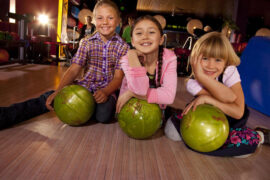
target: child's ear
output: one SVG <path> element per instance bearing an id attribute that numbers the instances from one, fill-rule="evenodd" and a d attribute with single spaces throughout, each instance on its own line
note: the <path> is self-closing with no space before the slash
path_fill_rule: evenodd
<path id="1" fill-rule="evenodd" d="M 164 38 L 165 34 L 163 34 L 160 40 L 160 41 L 159 45 L 163 45 L 164 41 Z"/>

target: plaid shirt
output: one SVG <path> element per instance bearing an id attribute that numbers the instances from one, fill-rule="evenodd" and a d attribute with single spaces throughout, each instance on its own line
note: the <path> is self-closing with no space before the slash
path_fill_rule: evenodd
<path id="1" fill-rule="evenodd" d="M 120 62 L 120 58 L 126 54 L 129 48 L 129 47 L 121 38 L 118 34 L 115 35 L 109 40 L 105 43 L 101 40 L 100 34 L 97 32 L 92 36 L 82 39 L 81 43 L 75 55 L 72 60 L 72 62 L 84 67 L 84 76 L 76 83 L 83 86 L 92 92 L 96 91 L 107 86 L 113 78 L 116 69 L 121 69 Z"/>

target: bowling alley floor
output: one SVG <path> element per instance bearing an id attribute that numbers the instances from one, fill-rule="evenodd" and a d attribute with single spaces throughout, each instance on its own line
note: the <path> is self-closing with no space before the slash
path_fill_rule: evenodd
<path id="1" fill-rule="evenodd" d="M 247 158 L 215 157 L 203 155 L 194 152 L 186 148 L 183 142 L 174 142 L 165 137 L 161 128 L 151 139 L 143 140 L 136 140 L 128 137 L 122 132 L 116 120 L 109 124 L 102 124 L 90 122 L 84 126 L 78 127 L 71 127 L 62 123 L 52 111 L 29 120 L 16 126 L 6 129 L 0 131 L 0 179 L 28 179 L 102 179 L 144 179 L 148 180 L 171 179 L 238 179 L 252 179 L 266 180 L 270 178 L 270 146 L 264 145 L 258 148 L 254 154 Z M 0 66 L 0 106 L 7 106 L 13 103 L 36 97 L 48 90 L 56 88 L 60 81 L 62 75 L 63 75 L 67 67 L 46 65 L 28 64 L 24 65 L 18 64 L 9 64 L 11 65 Z M 176 100 L 172 106 L 179 108 L 183 108 L 192 97 L 185 91 L 183 78 L 178 78 L 178 88 Z M 255 110 L 251 109 L 251 113 L 248 124 L 252 128 L 258 125 L 264 126 L 270 128 L 270 117 L 262 114 Z"/>

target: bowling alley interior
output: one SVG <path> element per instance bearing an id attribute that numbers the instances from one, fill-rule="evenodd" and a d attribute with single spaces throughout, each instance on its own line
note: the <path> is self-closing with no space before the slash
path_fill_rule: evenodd
<path id="1" fill-rule="evenodd" d="M 138 179 L 152 180 L 167 179 L 252 179 L 267 180 L 270 176 L 270 34 L 270 0 L 102 0 L 1 0 L 0 21 L 0 179 L 111 179 L 115 180 Z M 136 96 L 136 103 L 131 104 L 131 100 L 125 102 L 120 112 L 116 113 L 121 82 L 110 96 L 100 89 L 89 89 L 100 82 L 89 82 L 89 88 L 76 85 L 77 88 L 81 87 L 83 92 L 68 87 L 82 79 L 94 63 L 86 62 L 87 66 L 74 64 L 88 46 L 109 53 L 102 38 L 106 37 L 98 23 L 104 14 L 105 19 L 102 25 L 114 28 L 106 42 L 120 41 L 122 47 L 126 47 L 126 52 L 137 52 L 138 59 L 147 55 L 139 56 L 139 50 L 135 50 L 133 35 L 130 42 L 127 38 L 133 30 L 134 20 L 142 16 L 151 15 L 162 29 L 162 47 L 167 49 L 173 54 L 175 66 L 174 74 L 176 85 L 174 101 L 169 104 L 151 103 Z M 240 76 L 239 90 L 244 93 L 243 100 L 247 112 L 246 121 L 243 127 L 234 130 L 228 122 L 226 113 L 218 108 L 203 102 L 195 110 L 191 110 L 186 114 L 182 114 L 183 110 L 201 97 L 190 94 L 187 88 L 188 82 L 196 79 L 197 75 L 190 69 L 203 66 L 191 64 L 191 53 L 196 42 L 213 32 L 219 32 L 229 43 L 234 52 L 240 60 L 240 64 L 236 68 Z M 87 56 L 93 61 L 105 60 L 98 65 L 116 67 L 116 63 L 120 63 L 120 57 L 111 54 L 99 53 L 95 56 L 89 51 Z M 102 108 L 111 99 L 115 100 L 109 122 L 103 123 L 96 119 L 97 107 Z M 18 104 L 26 105 L 29 101 L 39 98 L 43 113 L 35 114 L 39 104 L 23 109 Z M 240 138 L 233 133 L 247 128 L 253 135 L 245 135 L 246 140 Z M 115 17 L 116 11 L 107 1 L 116 5 L 120 18 L 116 20 L 111 17 L 105 17 L 108 9 Z M 68 83 L 66 77 L 72 70 L 73 65 L 81 69 Z M 209 105 L 218 115 L 205 111 L 195 114 L 204 105 Z M 96 92 L 101 92 L 107 97 L 106 101 L 99 102 Z M 55 109 L 48 109 L 47 102 L 51 95 L 44 96 L 49 92 L 53 93 L 50 106 Z M 167 137 L 172 130 L 176 132 L 178 140 Z M 93 67 L 88 79 L 102 68 Z M 165 83 L 151 88 L 165 90 Z M 234 101 L 221 103 L 228 105 L 240 101 L 238 96 Z M 70 95 L 69 99 L 63 90 L 55 91 L 60 86 Z M 211 153 L 226 150 L 227 155 Z M 201 86 L 208 94 L 215 97 L 211 91 Z M 116 70 L 125 79 L 122 68 Z M 229 88 L 221 82 L 215 82 L 235 93 Z M 108 65 L 107 59 L 113 59 L 113 64 Z M 102 109 L 103 115 L 110 113 L 106 109 Z M 138 61 L 145 71 L 143 61 Z M 194 125 L 197 129 L 188 132 Z M 105 5 L 95 6 L 103 1 Z M 123 48 L 118 48 L 120 52 L 125 52 Z M 150 75 L 143 75 L 151 80 Z M 173 122 L 169 128 L 168 121 Z M 95 44 L 98 39 L 101 45 Z M 145 40 L 151 36 L 145 35 Z M 115 74 L 111 78 L 119 77 Z M 226 145 L 227 141 L 233 144 Z M 256 147 L 249 151 L 251 146 Z M 80 123 L 81 118 L 86 119 Z M 264 129 L 257 131 L 258 127 Z M 212 91 L 220 91 L 216 88 Z M 75 103 L 74 99 L 80 99 Z M 253 139 L 256 134 L 257 139 Z"/>

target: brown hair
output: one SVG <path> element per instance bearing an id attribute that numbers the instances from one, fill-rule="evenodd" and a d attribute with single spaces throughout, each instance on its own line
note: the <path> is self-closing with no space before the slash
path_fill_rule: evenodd
<path id="1" fill-rule="evenodd" d="M 163 30 L 161 26 L 161 25 L 157 19 L 152 16 L 148 15 L 144 15 L 146 16 L 142 16 L 136 19 L 131 28 L 131 38 L 133 33 L 133 32 L 136 25 L 140 22 L 144 20 L 149 20 L 153 22 L 158 28 L 160 32 L 160 36 L 163 36 Z M 162 68 L 163 58 L 163 46 L 159 46 L 158 61 L 158 76 L 157 83 L 158 81 L 157 87 L 160 87 L 161 85 L 160 81 L 161 77 Z"/>
<path id="2" fill-rule="evenodd" d="M 96 14 L 96 9 L 101 6 L 106 5 L 112 7 L 114 10 L 115 8 L 116 13 L 120 19 L 120 12 L 118 7 L 113 1 L 109 0 L 98 0 L 98 1 L 95 5 L 93 12 L 94 17 Z"/>

